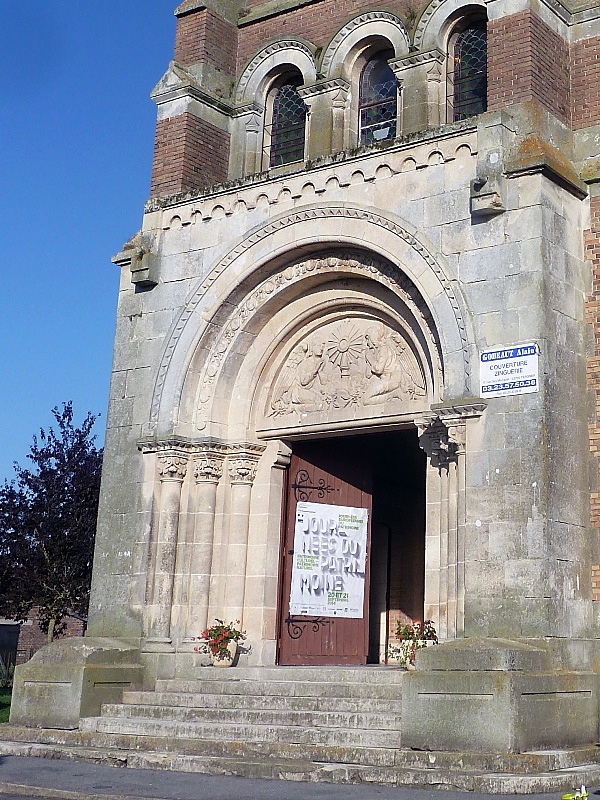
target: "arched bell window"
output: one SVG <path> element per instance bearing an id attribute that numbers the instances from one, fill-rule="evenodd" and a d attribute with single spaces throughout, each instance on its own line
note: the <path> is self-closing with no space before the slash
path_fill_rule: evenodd
<path id="1" fill-rule="evenodd" d="M 274 86 L 269 95 L 267 106 L 267 119 L 271 119 L 265 126 L 265 148 L 267 153 L 269 169 L 304 160 L 305 146 L 306 106 L 298 92 L 298 87 L 303 84 L 302 76 L 291 76 Z"/>
<path id="2" fill-rule="evenodd" d="M 482 19 L 470 23 L 451 38 L 449 55 L 450 63 L 448 72 L 450 121 L 458 121 L 481 113 L 487 110 L 487 40 L 486 21 Z"/>
<path id="3" fill-rule="evenodd" d="M 360 76 L 359 95 L 359 144 L 366 144 L 395 138 L 396 134 L 397 106 L 397 80 L 387 61 L 394 56 L 393 51 L 387 51 L 379 53 L 368 61 L 364 67 Z"/>

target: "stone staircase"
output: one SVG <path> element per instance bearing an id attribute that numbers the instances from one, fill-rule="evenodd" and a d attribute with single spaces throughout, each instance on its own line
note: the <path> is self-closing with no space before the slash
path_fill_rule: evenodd
<path id="1" fill-rule="evenodd" d="M 158 681 L 154 692 L 126 692 L 122 704 L 103 706 L 101 717 L 82 720 L 81 729 L 88 732 L 145 736 L 162 736 L 200 741 L 245 742 L 249 744 L 296 745 L 335 748 L 395 749 L 401 747 L 401 722 L 400 715 L 402 670 L 364 669 L 308 668 L 266 668 L 204 669 L 201 679 L 194 681 Z"/>
<path id="2" fill-rule="evenodd" d="M 491 792 L 516 792 L 561 791 L 580 784 L 600 784 L 599 753 L 595 747 L 512 755 L 440 753 L 402 749 L 401 705 L 403 670 L 377 666 L 352 668 L 346 667 L 201 668 L 197 680 L 158 680 L 154 691 L 125 691 L 122 704 L 105 704 L 99 717 L 82 719 L 79 731 L 61 731 L 0 726 L 0 754 L 74 757 L 126 766 L 156 768 L 296 780 L 439 787 Z"/>

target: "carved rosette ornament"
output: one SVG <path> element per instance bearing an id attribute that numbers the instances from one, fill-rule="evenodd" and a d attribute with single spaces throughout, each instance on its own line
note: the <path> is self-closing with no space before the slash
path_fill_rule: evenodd
<path id="1" fill-rule="evenodd" d="M 166 452 L 158 455 L 158 470 L 161 481 L 177 481 L 182 482 L 185 478 L 187 471 L 187 464 L 188 460 L 187 456 L 177 452 Z"/>

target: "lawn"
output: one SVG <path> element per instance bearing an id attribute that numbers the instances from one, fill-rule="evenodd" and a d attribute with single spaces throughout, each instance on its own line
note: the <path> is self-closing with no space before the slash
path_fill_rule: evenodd
<path id="1" fill-rule="evenodd" d="M 11 700 L 11 689 L 0 689 L 0 723 L 8 722 Z"/>

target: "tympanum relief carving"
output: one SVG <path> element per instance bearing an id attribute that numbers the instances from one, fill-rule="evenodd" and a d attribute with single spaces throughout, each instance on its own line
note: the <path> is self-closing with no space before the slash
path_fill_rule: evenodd
<path id="1" fill-rule="evenodd" d="M 402 334 L 381 322 L 370 319 L 356 318 L 324 325 L 297 344 L 288 357 L 274 385 L 265 415 L 275 423 L 313 415 L 330 419 L 343 419 L 370 416 L 374 413 L 401 413 L 416 408 L 418 400 L 426 397 L 427 391 L 425 377 L 411 346 Z"/>

